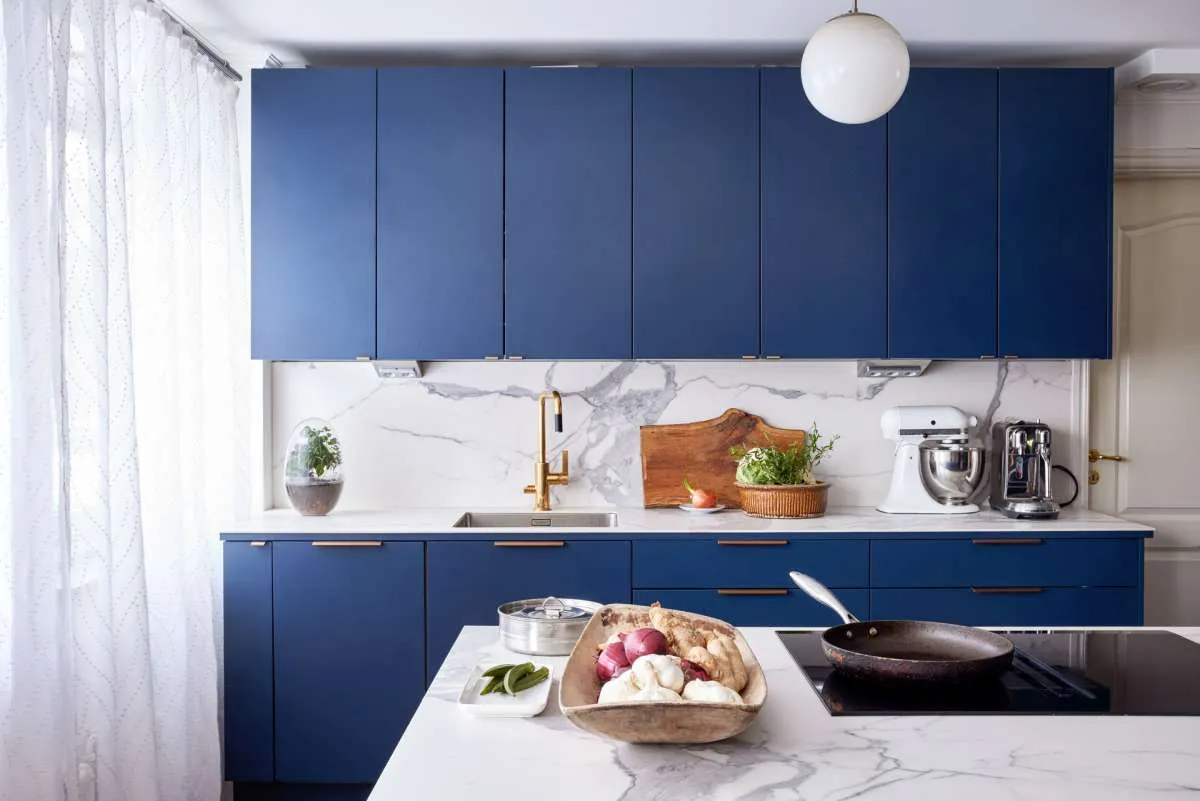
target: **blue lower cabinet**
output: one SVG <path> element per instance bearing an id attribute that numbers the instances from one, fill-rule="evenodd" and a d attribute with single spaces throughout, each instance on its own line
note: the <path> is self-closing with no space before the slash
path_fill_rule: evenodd
<path id="1" fill-rule="evenodd" d="M 801 591 L 772 588 L 724 588 L 704 590 L 637 589 L 633 592 L 634 603 L 646 606 L 658 601 L 665 607 L 715 617 L 739 627 L 761 626 L 778 628 L 840 625 L 841 621 L 831 610 L 811 599 Z M 869 591 L 865 589 L 839 589 L 836 596 L 853 612 L 865 619 L 868 613 Z"/>
<path id="2" fill-rule="evenodd" d="M 464 625 L 498 625 L 497 607 L 510 601 L 550 596 L 581 599 L 603 603 L 628 603 L 630 599 L 630 543 L 626 541 L 542 540 L 532 541 L 501 540 L 493 542 L 432 542 L 428 544 L 427 596 L 428 676 L 431 682 Z"/>
<path id="3" fill-rule="evenodd" d="M 929 620 L 969 625 L 1027 627 L 1068 626 L 1139 626 L 1143 623 L 1141 590 L 1136 587 L 1112 588 L 1068 588 L 1009 587 L 1003 588 L 879 589 L 871 590 L 871 618 L 876 619 L 898 619 Z"/>
<path id="4" fill-rule="evenodd" d="M 276 782 L 369 783 L 376 781 L 424 693 L 424 544 L 417 542 L 328 542 L 274 542 L 274 572 L 275 778 Z"/>
<path id="5" fill-rule="evenodd" d="M 224 577 L 224 749 L 224 779 L 235 782 L 271 782 L 274 775 L 272 568 L 272 542 L 226 542 L 223 546 Z"/>
<path id="6" fill-rule="evenodd" d="M 802 540 L 782 538 L 667 540 L 642 540 L 633 543 L 633 586 L 639 588 L 703 589 L 716 587 L 735 588 L 789 588 L 793 586 L 787 573 L 797 570 L 811 575 L 828 586 L 836 588 L 869 587 L 869 543 L 865 540 Z"/>

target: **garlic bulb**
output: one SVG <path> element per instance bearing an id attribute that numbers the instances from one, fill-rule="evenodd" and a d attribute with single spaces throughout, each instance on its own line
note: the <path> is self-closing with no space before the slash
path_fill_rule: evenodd
<path id="1" fill-rule="evenodd" d="M 651 685 L 639 691 L 628 700 L 639 701 L 662 702 L 680 702 L 683 700 L 680 695 L 672 690 L 656 685 Z"/>
<path id="2" fill-rule="evenodd" d="M 684 689 L 685 678 L 678 657 L 666 655 L 650 654 L 640 657 L 634 661 L 630 671 L 634 676 L 634 680 L 638 688 L 642 690 L 649 689 L 652 685 L 670 690 L 673 694 L 677 694 Z"/>
<path id="3" fill-rule="evenodd" d="M 638 692 L 638 688 L 634 683 L 634 677 L 632 671 L 627 671 L 604 683 L 601 688 L 598 700 L 600 704 L 618 703 L 636 700 L 635 696 Z"/>
<path id="4" fill-rule="evenodd" d="M 686 700 L 707 703 L 719 703 L 742 704 L 743 700 L 737 692 L 717 681 L 692 680 L 683 689 L 682 698 Z"/>

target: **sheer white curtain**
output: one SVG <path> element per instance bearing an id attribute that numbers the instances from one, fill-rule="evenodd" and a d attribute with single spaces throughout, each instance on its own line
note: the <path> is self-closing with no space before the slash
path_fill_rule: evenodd
<path id="1" fill-rule="evenodd" d="M 157 9 L 141 0 L 3 0 L 0 10 L 0 414 L 11 423 L 0 431 L 0 794 L 2 801 L 212 799 L 220 797 L 218 526 L 248 509 L 248 371 L 243 218 L 234 111 L 236 91 Z"/>

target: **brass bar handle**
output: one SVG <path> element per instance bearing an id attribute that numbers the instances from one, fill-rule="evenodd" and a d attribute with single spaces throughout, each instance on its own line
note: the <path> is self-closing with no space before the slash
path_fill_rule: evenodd
<path id="1" fill-rule="evenodd" d="M 785 546 L 789 544 L 789 540 L 726 540 L 718 539 L 716 543 L 720 546 Z"/>
<path id="2" fill-rule="evenodd" d="M 764 588 L 746 589 L 734 589 L 718 589 L 717 594 L 723 596 L 787 596 L 790 592 L 786 589 L 768 589 Z"/>
<path id="3" fill-rule="evenodd" d="M 313 541 L 311 544 L 316 547 L 346 547 L 350 548 L 357 547 L 382 547 L 384 542 L 376 540 L 371 541 L 365 540 L 341 540 L 337 541 Z"/>
<path id="4" fill-rule="evenodd" d="M 971 591 L 975 594 L 988 595 L 992 594 L 996 595 L 1005 594 L 1037 594 L 1043 592 L 1043 588 L 1039 587 L 971 587 Z"/>
<path id="5" fill-rule="evenodd" d="M 509 548 L 560 548 L 565 547 L 566 543 L 562 540 L 510 540 L 506 541 L 493 541 L 494 547 Z"/>
<path id="6" fill-rule="evenodd" d="M 1093 463 L 1101 461 L 1122 462 L 1126 461 L 1125 457 L 1119 455 L 1102 453 L 1095 449 L 1089 449 L 1088 454 L 1088 459 L 1089 463 Z"/>
<path id="7" fill-rule="evenodd" d="M 998 546 L 1005 545 L 1020 546 L 1039 545 L 1043 544 L 1044 540 L 1040 538 L 998 538 L 994 539 L 971 539 L 972 545 L 983 546 Z"/>

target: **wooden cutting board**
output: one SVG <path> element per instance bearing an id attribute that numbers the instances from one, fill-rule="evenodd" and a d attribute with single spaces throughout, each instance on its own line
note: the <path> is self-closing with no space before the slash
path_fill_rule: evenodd
<path id="1" fill-rule="evenodd" d="M 682 483 L 686 476 L 694 487 L 701 487 L 717 494 L 718 502 L 734 508 L 740 508 L 739 494 L 735 484 L 736 464 L 729 454 L 730 448 L 744 444 L 750 447 L 772 443 L 780 447 L 802 442 L 807 434 L 803 430 L 775 428 L 765 423 L 760 417 L 738 409 L 730 409 L 717 418 L 692 423 L 642 426 L 640 430 L 644 504 L 646 508 L 674 506 L 691 501 Z"/>

